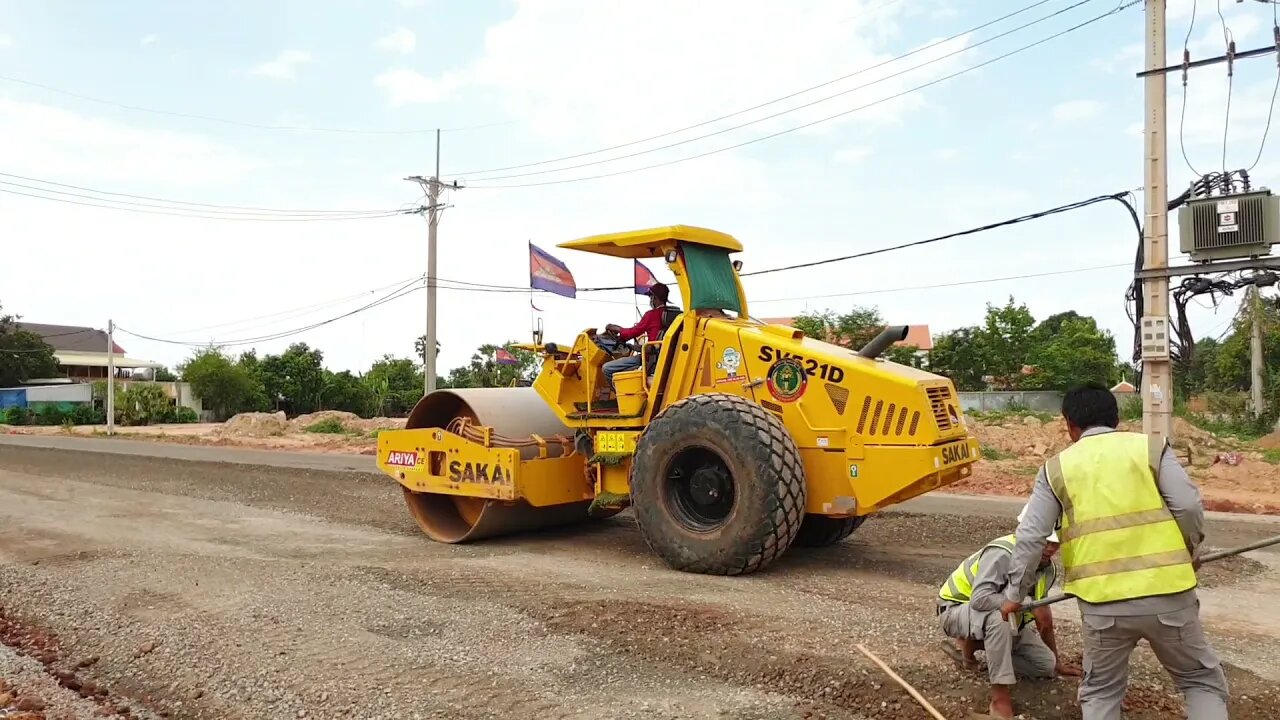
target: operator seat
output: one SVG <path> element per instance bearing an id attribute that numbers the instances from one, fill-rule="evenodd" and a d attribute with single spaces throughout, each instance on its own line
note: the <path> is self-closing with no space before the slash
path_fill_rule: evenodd
<path id="1" fill-rule="evenodd" d="M 662 341 L 671 325 L 682 316 L 683 312 L 679 307 L 668 304 L 663 306 L 661 320 L 661 330 L 657 338 L 648 341 L 652 342 L 658 342 Z M 646 347 L 645 370 L 646 376 L 650 381 L 653 375 L 660 350 L 660 346 Z"/>

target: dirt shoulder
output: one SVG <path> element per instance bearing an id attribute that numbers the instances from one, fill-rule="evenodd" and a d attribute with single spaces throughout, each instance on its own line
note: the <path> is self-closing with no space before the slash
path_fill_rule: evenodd
<path id="1" fill-rule="evenodd" d="M 952 718 L 983 705 L 984 678 L 955 669 L 939 650 L 932 600 L 938 585 L 973 546 L 1012 528 L 1012 516 L 893 512 L 874 517 L 845 543 L 819 551 L 792 550 L 767 572 L 736 579 L 672 573 L 651 554 L 627 514 L 585 526 L 460 546 L 435 545 L 419 535 L 390 480 L 370 473 L 275 467 L 0 445 L 0 574 L 7 616 L 54 637 L 68 663 L 96 656 L 91 678 L 134 708 L 190 718 L 372 717 L 498 718 L 920 718 L 920 708 L 852 646 L 864 642 Z M 1250 720 L 1280 716 L 1280 619 L 1263 614 L 1241 623 L 1235 597 L 1269 597 L 1280 589 L 1272 554 L 1215 569 L 1202 593 L 1210 635 L 1227 661 L 1235 695 L 1232 717 Z M 1179 712 L 1180 701 L 1146 649 L 1135 655 L 1131 718 L 1151 720 Z M 1071 681 L 1019 684 L 1016 700 L 1031 719 L 1078 718 Z M 1079 658 L 1078 626 L 1064 607 L 1058 632 L 1065 654 Z"/>

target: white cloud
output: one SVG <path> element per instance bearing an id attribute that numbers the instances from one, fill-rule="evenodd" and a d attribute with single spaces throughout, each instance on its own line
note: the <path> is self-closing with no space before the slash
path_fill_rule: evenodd
<path id="1" fill-rule="evenodd" d="M 875 6 L 872 1 L 822 0 L 797 6 L 786 24 L 777 23 L 775 5 L 764 0 L 685 2 L 666 0 L 622 5 L 576 0 L 553 3 L 517 0 L 514 15 L 486 31 L 484 55 L 463 72 L 468 82 L 496 95 L 509 114 L 523 118 L 534 132 L 550 140 L 577 144 L 613 144 L 652 134 L 655 128 L 678 128 L 869 67 L 903 51 L 900 43 L 890 43 L 902 5 L 885 6 L 873 16 L 854 13 Z M 733 124 L 761 120 L 742 131 L 744 136 L 767 133 L 869 105 L 816 127 L 815 132 L 853 125 L 865 128 L 896 122 L 923 104 L 925 92 L 871 105 L 954 70 L 963 58 L 939 58 L 969 43 L 965 37 L 916 54 L 908 63 L 869 70 L 793 99 L 733 118 Z M 620 53 L 619 48 L 647 46 L 653 37 L 663 37 L 681 53 Z M 839 93 L 838 97 L 765 121 L 764 116 Z M 925 67 L 892 79 L 888 75 L 932 61 Z M 735 17 L 734 32 L 724 33 L 724 17 Z M 688 144 L 681 153 L 706 148 Z M 712 145 L 725 145 L 727 138 L 719 136 Z M 681 22 L 672 26 L 670 17 L 681 16 Z"/>
<path id="2" fill-rule="evenodd" d="M 870 155 L 872 151 L 870 147 L 862 146 L 854 146 L 841 149 L 836 152 L 833 158 L 837 163 L 849 165 L 853 165 L 859 163 Z"/>
<path id="3" fill-rule="evenodd" d="M 128 126 L 112 121 L 88 117 L 45 105 L 0 98 L 0 137 L 7 138 L 5 164 L 19 172 L 48 179 L 77 178 L 87 182 L 171 183 L 177 178 L 185 178 L 188 183 L 218 183 L 242 178 L 261 164 L 235 149 L 198 135 Z"/>
<path id="4" fill-rule="evenodd" d="M 386 91 L 389 105 L 395 107 L 413 104 L 424 104 L 437 102 L 446 97 L 458 83 L 456 76 L 447 75 L 438 80 L 427 77 L 411 69 L 399 68 L 384 72 L 373 78 L 374 85 Z"/>
<path id="5" fill-rule="evenodd" d="M 937 150 L 934 154 L 935 158 L 942 161 L 949 161 L 958 157 L 962 152 L 956 148 L 944 148 Z"/>
<path id="6" fill-rule="evenodd" d="M 416 37 L 413 31 L 403 27 L 398 27 L 389 34 L 375 41 L 374 47 L 378 49 L 405 55 L 413 53 L 416 45 Z"/>
<path id="7" fill-rule="evenodd" d="M 0 33 L 0 48 L 7 48 L 13 46 L 13 39 L 11 35 L 1 32 Z"/>
<path id="8" fill-rule="evenodd" d="M 424 6 L 428 0 L 395 0 L 396 3 L 405 8 L 412 8 Z"/>
<path id="9" fill-rule="evenodd" d="M 157 35 L 153 34 L 149 34 L 140 39 L 140 44 L 143 46 L 148 46 L 153 44 L 158 40 Z"/>
<path id="10" fill-rule="evenodd" d="M 1090 120 L 1099 116 L 1104 108 L 1101 102 L 1093 100 L 1073 100 L 1060 103 L 1052 108 L 1053 119 L 1060 123 L 1075 123 Z"/>
<path id="11" fill-rule="evenodd" d="M 296 68 L 302 64 L 311 62 L 311 56 L 308 52 L 297 50 L 284 50 L 275 59 L 261 64 L 255 67 L 250 71 L 251 75 L 275 78 L 285 80 L 291 80 L 296 78 Z"/>

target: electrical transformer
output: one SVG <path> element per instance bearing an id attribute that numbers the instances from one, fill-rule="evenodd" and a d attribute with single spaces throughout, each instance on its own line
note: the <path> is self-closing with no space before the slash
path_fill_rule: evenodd
<path id="1" fill-rule="evenodd" d="M 1180 249 L 1195 262 L 1202 262 L 1253 257 L 1270 254 L 1272 245 L 1280 238 L 1280 199 L 1272 195 L 1269 189 L 1188 200 L 1178 211 Z"/>

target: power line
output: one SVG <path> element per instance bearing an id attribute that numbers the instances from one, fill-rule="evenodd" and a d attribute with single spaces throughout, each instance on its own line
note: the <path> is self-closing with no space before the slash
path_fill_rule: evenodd
<path id="1" fill-rule="evenodd" d="M 168 339 L 138 333 L 116 326 L 116 330 L 144 340 L 193 347 L 206 347 L 210 346 L 229 347 L 254 344 L 281 339 L 319 328 L 350 316 L 367 311 L 386 303 L 401 298 L 425 287 L 417 284 L 421 282 L 421 278 L 415 278 L 408 283 L 404 284 L 386 296 L 343 314 L 306 326 L 264 336 L 224 341 L 193 342 Z"/>
<path id="2" fill-rule="evenodd" d="M 1189 25 L 1184 41 L 1184 47 L 1183 58 L 1184 68 L 1182 76 L 1182 101 L 1181 114 L 1179 122 L 1179 140 L 1182 156 L 1188 167 L 1195 176 L 1199 177 L 1203 174 L 1195 169 L 1189 158 L 1186 150 L 1184 133 L 1188 95 L 1188 75 L 1185 67 L 1190 62 L 1189 42 L 1194 29 L 1198 7 L 1198 0 L 1193 0 L 1193 3 Z"/>
<path id="3" fill-rule="evenodd" d="M 437 132 L 437 128 L 425 128 L 400 130 L 348 128 L 296 125 L 265 124 L 207 115 L 166 110 L 128 104 L 87 95 L 36 82 L 9 76 L 0 75 L 0 81 L 8 82 L 44 90 L 86 101 L 127 110 L 158 115 L 205 121 L 260 130 L 274 131 L 322 132 L 327 133 L 361 135 L 387 135 L 396 136 L 424 134 Z M 447 128 L 440 128 L 439 132 L 462 132 L 514 124 L 518 120 L 506 120 L 497 122 Z"/>
<path id="4" fill-rule="evenodd" d="M 128 207 L 117 205 L 109 205 L 79 201 L 0 188 L 0 193 L 4 193 L 38 199 L 68 204 L 144 214 L 163 215 L 196 219 L 224 220 L 229 221 L 286 222 L 309 222 L 377 219 L 409 214 L 415 214 L 417 210 L 388 211 L 381 214 L 350 216 L 262 217 L 247 217 L 211 214 L 197 214 Z"/>
<path id="5" fill-rule="evenodd" d="M 166 198 L 101 190 L 89 187 L 46 180 L 39 178 L 4 172 L 0 172 L 0 176 L 58 187 L 67 188 L 103 195 L 153 201 L 178 205 L 186 205 L 223 210 L 235 210 L 258 211 L 265 213 L 281 213 L 297 215 L 310 214 L 364 214 L 388 212 L 388 210 L 305 209 L 290 209 L 266 207 L 219 204 L 177 200 Z"/>
<path id="6" fill-rule="evenodd" d="M 1042 17 L 976 43 L 961 48 L 911 67 L 806 103 L 755 119 L 691 138 L 648 149 L 608 158 L 557 168 L 474 179 L 479 182 L 517 178 L 565 171 L 609 163 L 673 148 L 706 139 L 781 117 L 887 81 L 946 60 L 1060 15 L 1095 0 L 1079 0 L 1074 4 Z"/>
<path id="7" fill-rule="evenodd" d="M 1245 171 L 1251 171 L 1259 164 L 1268 137 L 1276 104 L 1277 96 L 1280 92 L 1280 56 L 1277 56 L 1277 73 L 1269 108 L 1266 124 L 1261 138 L 1259 150 L 1254 162 Z M 1273 15 L 1273 36 L 1277 46 L 1280 47 L 1280 10 L 1275 3 L 1272 3 Z"/>
<path id="8" fill-rule="evenodd" d="M 848 255 L 745 273 L 741 273 L 743 277 L 780 272 L 841 262 L 934 243 L 949 239 L 966 236 L 1068 212 L 1106 201 L 1117 201 L 1127 205 L 1122 198 L 1131 192 L 1127 191 L 1097 196 L 1024 215 L 968 229 L 911 242 Z M 531 288 L 507 285 L 485 285 L 474 289 L 479 292 L 528 293 Z M 578 292 L 600 292 L 632 289 L 631 285 L 579 288 Z M 447 282 L 465 285 L 478 285 L 464 281 L 437 278 L 437 282 Z M 472 288 L 459 287 L 455 290 L 468 290 Z"/>
<path id="9" fill-rule="evenodd" d="M 978 227 L 920 240 L 833 258 L 773 268 L 747 273 L 742 273 L 742 277 L 752 276 L 786 271 L 823 265 L 882 254 L 903 249 L 931 244 L 945 240 L 983 232 L 1067 212 L 1110 200 L 1119 200 L 1127 193 L 1118 193 L 1109 195 L 1103 195 L 1014 218 Z"/>
<path id="10" fill-rule="evenodd" d="M 1110 11 L 1031 43 L 983 62 L 875 101 L 800 125 L 728 146 L 684 157 L 629 169 L 575 178 L 524 183 L 489 185 L 468 185 L 473 189 L 504 189 L 533 187 L 585 181 L 624 175 L 682 163 L 766 141 L 873 107 L 984 67 L 1083 28 L 1142 2 L 1144 0 L 1129 0 Z"/>
<path id="11" fill-rule="evenodd" d="M 531 163 L 478 170 L 448 173 L 453 176 L 484 175 L 492 173 L 534 167 L 571 160 L 629 147 L 712 124 L 769 106 L 842 81 L 879 68 L 933 48 L 973 32 L 981 30 L 1044 4 L 1050 0 L 1040 0 L 1018 10 L 917 49 L 822 83 L 749 107 L 684 127 L 635 140 L 591 151 Z"/>
<path id="12" fill-rule="evenodd" d="M 842 293 L 767 299 L 751 301 L 752 304 L 848 297 L 908 291 L 939 289 L 1054 276 L 1130 267 L 1132 263 L 1121 263 L 1046 272 L 987 278 L 948 283 L 889 288 Z"/>
<path id="13" fill-rule="evenodd" d="M 83 193 L 78 193 L 7 181 L 0 181 L 0 185 L 19 188 L 61 196 L 79 198 L 108 203 L 126 207 L 135 207 L 196 212 L 207 215 L 220 217 L 224 216 L 228 219 L 253 219 L 286 218 L 326 220 L 341 219 L 351 219 L 397 213 L 402 211 L 385 209 L 379 210 L 354 211 L 337 214 L 329 214 L 274 212 L 264 212 L 248 210 L 200 210 L 172 205 L 105 198 Z"/>
<path id="14" fill-rule="evenodd" d="M 1227 25 L 1221 7 L 1221 0 L 1217 0 L 1217 12 L 1222 25 L 1225 49 L 1228 55 L 1228 89 L 1225 108 L 1222 159 L 1222 165 L 1223 173 L 1226 174 L 1229 126 L 1231 114 L 1231 105 L 1233 93 L 1234 77 L 1233 63 L 1231 56 L 1234 55 L 1235 49 L 1233 34 Z"/>
<path id="15" fill-rule="evenodd" d="M 944 235 L 849 255 L 741 274 L 746 277 L 812 267 L 861 258 L 934 243 L 944 240 L 978 233 L 1067 212 L 1110 200 L 1122 202 L 1127 192 L 1102 195 L 1014 218 Z M 120 331 L 145 340 L 194 347 L 214 345 L 228 347 L 261 343 L 293 336 L 368 310 L 422 289 L 425 285 L 425 277 L 419 276 L 402 284 L 386 296 L 338 316 L 302 327 L 262 336 L 225 341 L 194 342 L 170 339 L 136 333 L 117 326 Z M 1111 265 L 979 280 L 914 287 L 896 288 L 848 293 L 756 301 L 767 302 L 849 296 L 895 291 L 949 287 L 1089 271 L 1122 266 Z M 440 290 L 507 294 L 514 293 L 526 294 L 532 292 L 529 288 L 483 284 L 437 278 L 437 286 Z M 583 289 L 579 292 L 631 289 L 631 285 Z M 588 301 L 625 305 L 630 302 L 598 300 Z M 455 285 L 439 285 L 442 281 Z"/>
<path id="16" fill-rule="evenodd" d="M 307 314 L 316 310 L 351 301 L 375 293 L 416 280 L 421 280 L 423 276 L 419 275 L 414 277 L 401 279 L 389 284 L 344 297 L 280 311 L 278 312 L 180 331 L 165 333 L 172 335 L 186 335 L 207 330 L 231 327 L 268 319 L 277 318 L 285 319 Z"/>

